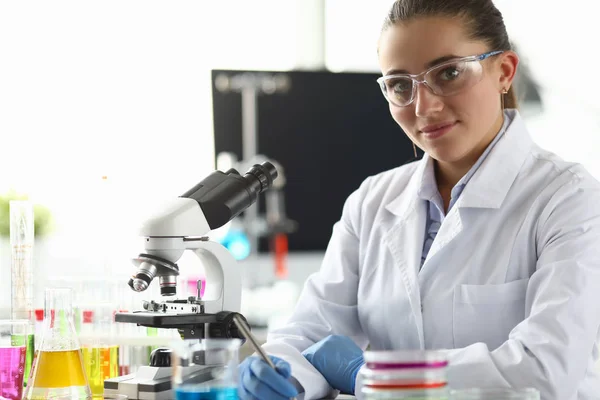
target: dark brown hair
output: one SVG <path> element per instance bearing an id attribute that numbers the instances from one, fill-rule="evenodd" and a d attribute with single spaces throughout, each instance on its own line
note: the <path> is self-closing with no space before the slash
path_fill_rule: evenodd
<path id="1" fill-rule="evenodd" d="M 490 50 L 512 50 L 502 15 L 491 0 L 396 0 L 392 6 L 383 24 L 382 32 L 398 22 L 404 22 L 420 17 L 440 16 L 445 17 L 458 17 L 465 22 L 467 31 L 471 39 L 483 41 L 490 46 Z M 512 85 L 504 96 L 504 108 L 518 108 L 516 95 Z"/>

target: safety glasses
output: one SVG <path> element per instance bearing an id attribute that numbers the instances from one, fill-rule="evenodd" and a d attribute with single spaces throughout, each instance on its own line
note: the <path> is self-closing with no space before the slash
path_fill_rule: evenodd
<path id="1" fill-rule="evenodd" d="M 503 53 L 503 51 L 493 51 L 478 55 L 463 57 L 444 62 L 433 67 L 417 75 L 405 74 L 399 74 L 384 76 L 377 79 L 384 96 L 390 103 L 401 107 L 408 106 L 414 101 L 418 84 L 423 84 L 429 88 L 432 93 L 441 96 L 452 96 L 470 88 L 481 80 L 483 75 L 483 67 L 481 62 L 487 58 Z"/>

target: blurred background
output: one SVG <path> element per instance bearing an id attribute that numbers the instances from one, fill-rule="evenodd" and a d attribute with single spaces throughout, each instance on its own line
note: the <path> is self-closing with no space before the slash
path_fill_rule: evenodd
<path id="1" fill-rule="evenodd" d="M 34 247 L 34 306 L 43 307 L 43 288 L 67 280 L 79 288 L 80 302 L 113 301 L 136 308 L 140 302 L 126 285 L 133 268 L 130 259 L 141 251 L 135 231 L 143 217 L 162 202 L 182 194 L 218 167 L 235 166 L 241 171 L 261 156 L 277 162 L 285 176 L 284 184 L 272 199 L 262 198 L 256 208 L 215 234 L 240 260 L 240 272 L 244 279 L 243 312 L 254 325 L 266 329 L 281 324 L 290 313 L 306 278 L 318 268 L 334 222 L 339 218 L 343 201 L 368 176 L 411 160 L 413 148 L 393 121 L 375 80 L 380 74 L 375 50 L 380 28 L 392 0 L 238 0 L 162 2 L 150 0 L 60 1 L 0 2 L 0 230 L 0 283 L 0 317 L 7 317 L 10 304 L 10 247 L 8 239 L 8 200 L 25 197 L 36 203 L 36 239 Z M 562 6 L 542 0 L 496 0 L 521 60 L 517 86 L 523 115 L 537 143 L 571 161 L 583 163 L 596 177 L 600 177 L 599 149 L 600 103 L 597 93 L 600 83 L 594 72 L 600 58 L 591 41 L 600 34 L 589 0 L 573 0 Z M 201 271 L 188 270 L 181 261 L 183 287 L 201 277 Z"/>

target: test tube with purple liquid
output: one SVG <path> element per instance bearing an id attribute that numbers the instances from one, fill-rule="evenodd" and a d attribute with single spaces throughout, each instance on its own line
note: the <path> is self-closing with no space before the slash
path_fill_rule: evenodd
<path id="1" fill-rule="evenodd" d="M 25 371 L 27 348 L 26 348 L 29 324 L 28 320 L 0 320 L 0 400 L 21 400 L 23 389 L 23 380 Z"/>

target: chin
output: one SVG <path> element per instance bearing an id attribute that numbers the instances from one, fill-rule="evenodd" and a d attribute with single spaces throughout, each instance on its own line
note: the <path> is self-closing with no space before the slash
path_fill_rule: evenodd
<path id="1" fill-rule="evenodd" d="M 454 163 L 458 162 L 465 157 L 465 152 L 460 150 L 454 146 L 450 145 L 448 146 L 436 146 L 432 148 L 427 151 L 430 156 L 434 159 L 441 162 L 446 163 Z"/>

